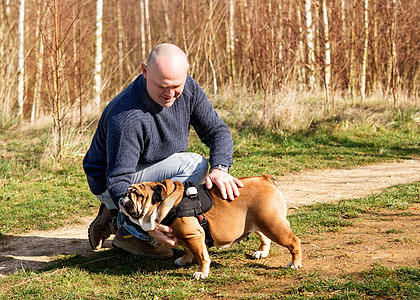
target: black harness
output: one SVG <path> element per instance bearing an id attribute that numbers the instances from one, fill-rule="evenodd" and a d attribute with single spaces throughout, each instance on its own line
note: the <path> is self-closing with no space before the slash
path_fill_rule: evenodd
<path id="1" fill-rule="evenodd" d="M 172 208 L 164 219 L 160 223 L 164 225 L 170 226 L 174 222 L 177 217 L 186 217 L 193 216 L 197 218 L 200 224 L 203 228 L 205 232 L 205 239 L 206 245 L 210 247 L 214 245 L 210 232 L 207 220 L 203 214 L 210 210 L 213 204 L 212 198 L 203 184 L 196 186 L 191 182 L 184 182 L 184 194 L 182 199 L 180 203 Z"/>

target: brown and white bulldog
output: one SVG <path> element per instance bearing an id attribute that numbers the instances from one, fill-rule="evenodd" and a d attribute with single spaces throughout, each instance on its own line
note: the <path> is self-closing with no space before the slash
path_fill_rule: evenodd
<path id="1" fill-rule="evenodd" d="M 254 232 L 261 238 L 261 243 L 257 251 L 253 253 L 253 257 L 257 259 L 268 256 L 271 240 L 289 249 L 293 260 L 287 264 L 287 268 L 296 269 L 301 268 L 301 240 L 291 231 L 289 223 L 286 218 L 286 207 L 283 195 L 278 189 L 274 178 L 269 175 L 255 177 L 239 178 L 245 186 L 240 189 L 240 195 L 233 201 L 223 200 L 217 186 L 208 191 L 213 199 L 213 207 L 204 214 L 208 221 L 210 233 L 217 248 L 227 248 L 247 237 L 250 233 Z M 142 227 L 145 231 L 153 230 L 157 224 L 163 220 L 172 207 L 179 204 L 184 194 L 184 187 L 182 183 L 165 180 L 161 182 L 145 182 L 131 185 L 126 194 L 120 201 L 120 210 L 134 222 Z M 174 263 L 180 266 L 189 265 L 194 258 L 199 262 L 199 271 L 193 274 L 194 279 L 203 279 L 208 277 L 210 268 L 210 259 L 205 242 L 205 233 L 196 217 L 178 217 L 170 226 L 174 229 L 173 233 L 180 241 L 180 245 L 185 248 L 184 256 L 177 259 Z"/>

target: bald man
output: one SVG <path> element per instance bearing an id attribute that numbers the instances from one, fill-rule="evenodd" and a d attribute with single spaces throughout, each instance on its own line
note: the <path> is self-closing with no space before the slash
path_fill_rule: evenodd
<path id="1" fill-rule="evenodd" d="M 232 200 L 239 195 L 239 188 L 243 186 L 240 181 L 229 174 L 229 169 L 233 163 L 233 141 L 228 127 L 218 116 L 199 84 L 187 74 L 189 65 L 185 53 L 174 44 L 160 44 L 151 51 L 146 62 L 141 65 L 143 73 L 109 103 L 103 112 L 89 149 L 83 161 L 83 165 L 91 192 L 101 201 L 100 211 L 88 229 L 89 241 L 93 250 L 101 249 L 104 241 L 114 233 L 113 246 L 135 254 L 142 254 L 152 257 L 172 257 L 172 248 L 177 246 L 178 240 L 167 236 L 173 230 L 167 226 L 159 225 L 155 230 L 146 232 L 119 212 L 118 202 L 131 184 L 146 181 L 160 181 L 167 179 L 184 182 L 191 181 L 196 184 L 205 183 L 209 189 L 214 183 L 220 190 L 223 197 Z M 190 126 L 194 128 L 200 138 L 210 150 L 209 162 L 199 154 L 186 152 Z"/>

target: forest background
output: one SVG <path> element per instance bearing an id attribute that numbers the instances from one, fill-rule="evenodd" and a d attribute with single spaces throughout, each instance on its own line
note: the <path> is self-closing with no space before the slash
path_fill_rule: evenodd
<path id="1" fill-rule="evenodd" d="M 317 117 L 304 114 L 314 110 L 333 116 L 336 111 L 368 105 L 368 101 L 379 101 L 381 105 L 397 110 L 403 105 L 418 106 L 420 74 L 419 67 L 419 37 L 420 15 L 417 0 L 365 0 L 361 1 L 311 0 L 292 1 L 282 0 L 170 0 L 96 0 L 0 0 L 0 129 L 6 129 L 13 125 L 33 123 L 51 118 L 52 156 L 61 159 L 65 153 L 64 142 L 71 128 L 77 128 L 80 135 L 106 104 L 141 72 L 141 65 L 154 45 L 164 42 L 175 43 L 187 53 L 190 64 L 189 74 L 201 84 L 214 104 L 222 97 L 225 101 L 225 107 L 238 104 L 244 110 L 243 98 L 252 99 L 258 109 L 244 113 L 249 122 L 279 130 L 288 130 L 294 126 L 293 120 L 300 119 L 301 126 L 309 128 Z"/>

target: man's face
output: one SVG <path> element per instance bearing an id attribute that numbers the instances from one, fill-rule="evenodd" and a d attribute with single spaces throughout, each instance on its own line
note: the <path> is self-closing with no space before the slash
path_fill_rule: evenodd
<path id="1" fill-rule="evenodd" d="M 183 91 L 186 79 L 187 73 L 187 68 L 176 68 L 163 64 L 156 64 L 151 67 L 147 67 L 144 63 L 142 66 L 143 71 L 143 75 L 147 82 L 147 89 L 148 93 L 153 100 L 158 104 L 163 107 L 168 107 L 172 106 L 176 99 L 180 96 Z"/>

